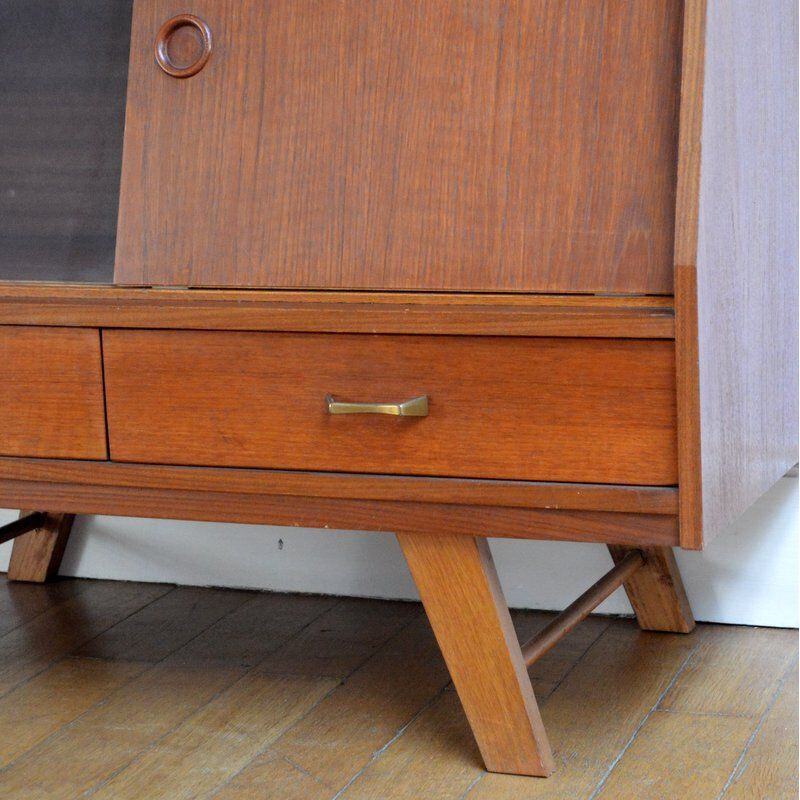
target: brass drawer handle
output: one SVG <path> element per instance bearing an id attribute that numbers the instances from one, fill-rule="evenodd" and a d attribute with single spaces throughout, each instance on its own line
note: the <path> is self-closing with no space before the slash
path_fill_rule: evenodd
<path id="1" fill-rule="evenodd" d="M 203 68 L 211 55 L 212 47 L 212 38 L 210 29 L 206 22 L 195 16 L 188 14 L 181 14 L 170 19 L 163 24 L 156 37 L 154 48 L 156 61 L 159 67 L 167 74 L 176 78 L 186 78 L 196 74 Z M 193 28 L 199 38 L 200 51 L 194 62 L 185 66 L 180 66 L 173 63 L 169 53 L 169 40 L 177 30 L 186 27 Z"/>
<path id="2" fill-rule="evenodd" d="M 424 417 L 428 415 L 428 398 L 426 394 L 398 403 L 365 403 L 337 401 L 330 394 L 325 396 L 326 409 L 328 414 L 379 414 L 412 417 Z"/>

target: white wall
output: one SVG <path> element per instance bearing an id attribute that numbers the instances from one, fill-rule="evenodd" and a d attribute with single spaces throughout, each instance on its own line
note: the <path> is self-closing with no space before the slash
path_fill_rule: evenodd
<path id="1" fill-rule="evenodd" d="M 78 517 L 60 572 L 66 575 L 91 577 L 395 598 L 416 598 L 416 593 L 393 535 L 319 531 L 261 526 L 163 521 L 115 517 Z M 718 536 L 703 553 L 678 551 L 677 556 L 697 620 L 758 625 L 798 627 L 798 477 L 785 477 L 727 532 Z M 492 540 L 491 545 L 510 606 L 562 610 L 612 564 L 604 546 L 511 540 Z M 630 606 L 620 590 L 598 609 L 610 613 L 630 613 Z M 0 571 L 6 570 L 11 544 L 0 545 Z M 14 519 L 16 512 L 0 511 L 0 523 Z"/>

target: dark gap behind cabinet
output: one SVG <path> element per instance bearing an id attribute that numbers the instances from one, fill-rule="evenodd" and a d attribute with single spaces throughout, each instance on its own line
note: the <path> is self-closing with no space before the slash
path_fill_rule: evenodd
<path id="1" fill-rule="evenodd" d="M 0 5 L 0 280 L 88 282 L 111 283 L 113 272 L 131 16 L 131 0 L 7 0 Z"/>

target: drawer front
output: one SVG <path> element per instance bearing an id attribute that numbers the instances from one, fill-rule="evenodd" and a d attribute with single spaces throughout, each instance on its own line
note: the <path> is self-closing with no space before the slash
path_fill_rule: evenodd
<path id="1" fill-rule="evenodd" d="M 111 459 L 132 462 L 598 483 L 670 485 L 676 483 L 676 423 L 673 345 L 672 341 L 533 338 L 107 330 L 103 342 Z M 341 402 L 398 402 L 427 395 L 428 416 L 413 417 L 361 414 L 330 414 L 325 404 L 328 395 Z"/>
<path id="2" fill-rule="evenodd" d="M 269 0 L 137 0 L 134 6 L 115 276 L 119 283 L 327 288 L 671 293 L 682 9 L 680 0 Z M 202 69 L 183 79 L 166 74 L 153 57 L 154 43 L 163 23 L 186 11 L 208 23 L 212 53 L 204 64 L 199 42 L 193 56 L 186 42 L 198 29 L 164 33 L 165 48 Z"/>
<path id="3" fill-rule="evenodd" d="M 100 333 L 97 329 L 9 326 L 0 328 L 0 455 L 9 456 L 91 459 L 103 459 L 107 457 L 100 347 Z"/>

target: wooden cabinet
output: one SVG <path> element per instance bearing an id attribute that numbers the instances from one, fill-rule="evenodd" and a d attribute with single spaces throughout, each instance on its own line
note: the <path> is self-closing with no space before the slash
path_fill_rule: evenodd
<path id="1" fill-rule="evenodd" d="M 700 549 L 797 461 L 797 165 L 796 6 L 791 2 L 700 0 L 243 0 L 139 0 L 95 5 L 13 4 L 12 24 L 0 30 L 0 67 L 12 90 L 0 98 L 0 505 L 49 510 L 47 529 L 36 531 L 36 558 L 16 558 L 18 579 L 46 575 L 56 569 L 72 513 L 98 513 L 396 532 L 489 770 L 544 776 L 554 765 L 524 666 L 623 583 L 643 629 L 687 633 L 694 624 L 670 547 Z M 492 536 L 591 542 L 611 546 L 615 569 L 529 646 L 516 641 L 485 539 Z"/>

